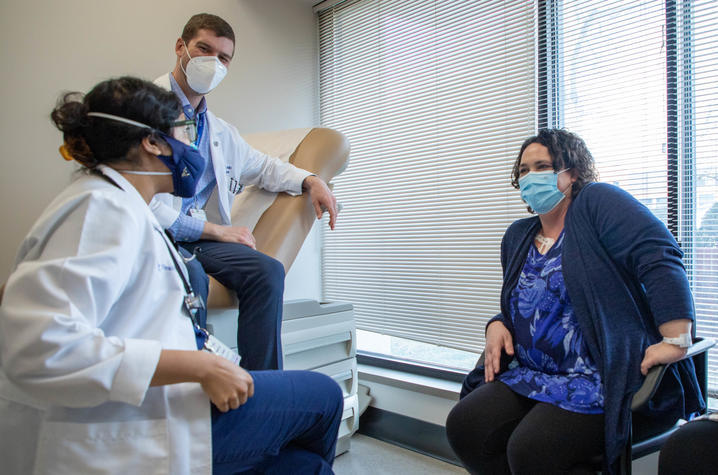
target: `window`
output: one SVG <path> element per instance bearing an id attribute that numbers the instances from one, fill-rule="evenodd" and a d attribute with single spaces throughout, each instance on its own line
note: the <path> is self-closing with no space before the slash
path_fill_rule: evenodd
<path id="1" fill-rule="evenodd" d="M 554 103 L 551 108 L 556 111 L 548 127 L 565 127 L 579 134 L 587 143 L 596 161 L 601 180 L 624 188 L 645 204 L 658 216 L 666 217 L 667 170 L 666 139 L 666 51 L 664 37 L 665 14 L 662 1 L 644 2 L 628 2 L 624 0 L 599 2 L 577 1 L 559 2 L 561 6 L 558 16 L 550 16 L 549 21 L 559 22 L 552 29 L 559 31 L 559 41 L 554 49 L 547 48 L 547 54 L 552 54 L 556 70 L 551 72 L 558 80 L 558 93 L 548 99 Z"/>
<path id="2" fill-rule="evenodd" d="M 718 339 L 718 50 L 715 33 L 718 28 L 718 3 L 705 0 L 682 4 L 676 7 L 677 31 L 681 47 L 680 51 L 679 113 L 677 118 L 682 145 L 680 149 L 683 162 L 681 179 L 682 191 L 678 196 L 683 213 L 680 222 L 680 231 L 683 242 L 689 243 L 688 267 L 695 299 L 698 335 Z M 718 354 L 713 350 L 709 360 L 709 387 L 713 396 L 718 395 Z"/>
<path id="3" fill-rule="evenodd" d="M 718 338 L 718 54 L 714 33 L 718 28 L 718 3 L 710 0 L 564 0 L 533 2 L 415 1 L 356 0 L 343 2 L 320 13 L 320 95 L 322 123 L 346 132 L 353 146 L 349 170 L 336 179 L 336 194 L 345 207 L 337 231 L 326 234 L 323 255 L 324 297 L 354 302 L 365 346 L 376 352 L 399 353 L 414 359 L 424 359 L 459 367 L 468 366 L 474 354 L 446 354 L 444 347 L 478 353 L 483 347 L 483 326 L 497 311 L 500 286 L 499 243 L 507 224 L 526 214 L 516 191 L 509 186 L 509 172 L 521 141 L 541 126 L 565 127 L 583 136 L 596 159 L 601 179 L 629 190 L 669 226 L 686 253 L 685 260 L 696 302 L 698 335 Z M 710 387 L 718 392 L 718 352 L 711 352 Z"/>
<path id="4" fill-rule="evenodd" d="M 698 335 L 716 338 L 718 334 L 718 245 L 713 237 L 718 204 L 712 215 L 710 209 L 718 199 L 718 53 L 714 35 L 718 22 L 718 4 L 710 1 L 615 0 L 601 2 L 581 1 L 543 2 L 540 48 L 545 57 L 539 69 L 540 126 L 565 127 L 577 133 L 586 141 L 596 160 L 601 180 L 613 183 L 629 191 L 666 223 L 685 251 L 685 261 L 695 298 Z M 718 355 L 712 354 L 709 384 L 713 393 L 718 389 Z"/>

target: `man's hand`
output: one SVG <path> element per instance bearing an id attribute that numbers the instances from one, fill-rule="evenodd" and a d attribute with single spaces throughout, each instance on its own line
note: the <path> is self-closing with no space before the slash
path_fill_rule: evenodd
<path id="1" fill-rule="evenodd" d="M 485 382 L 490 382 L 494 380 L 494 376 L 500 372 L 500 366 L 501 354 L 503 350 L 509 355 L 514 355 L 514 349 L 511 334 L 501 321 L 494 321 L 488 327 L 486 331 L 486 343 L 484 351 Z"/>
<path id="2" fill-rule="evenodd" d="M 329 226 L 333 231 L 338 213 L 336 199 L 324 181 L 318 177 L 313 175 L 305 178 L 302 185 L 302 189 L 309 192 L 311 201 L 316 213 L 317 219 L 321 219 L 324 210 L 328 211 L 330 216 Z"/>
<path id="3" fill-rule="evenodd" d="M 236 409 L 254 395 L 253 379 L 249 373 L 242 368 L 219 356 L 207 353 L 204 357 L 212 360 L 199 380 L 203 391 L 207 394 L 214 405 L 222 412 L 226 412 L 231 409 Z"/>
<path id="4" fill-rule="evenodd" d="M 226 226 L 214 224 L 215 223 L 205 222 L 204 229 L 201 238 L 220 242 L 237 243 L 243 244 L 253 249 L 256 249 L 256 243 L 253 235 L 248 228 L 240 226 Z"/>

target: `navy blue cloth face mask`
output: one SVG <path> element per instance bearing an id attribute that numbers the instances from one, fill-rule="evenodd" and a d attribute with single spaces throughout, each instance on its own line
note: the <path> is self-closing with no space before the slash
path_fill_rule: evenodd
<path id="1" fill-rule="evenodd" d="M 192 198 L 195 194 L 197 185 L 204 172 L 206 164 L 206 160 L 197 149 L 161 132 L 158 132 L 161 137 L 172 148 L 172 155 L 158 155 L 157 158 L 163 162 L 169 169 L 172 175 L 174 189 L 172 194 L 184 198 Z"/>
<path id="2" fill-rule="evenodd" d="M 173 185 L 173 195 L 189 199 L 195 195 L 197 185 L 205 169 L 207 161 L 195 147 L 186 144 L 169 135 L 155 129 L 143 123 L 110 114 L 89 111 L 88 116 L 104 118 L 136 126 L 150 129 L 162 138 L 172 150 L 172 155 L 157 155 L 158 159 L 168 168 L 170 172 L 155 172 L 135 170 L 119 170 L 125 173 L 147 175 L 172 175 Z"/>

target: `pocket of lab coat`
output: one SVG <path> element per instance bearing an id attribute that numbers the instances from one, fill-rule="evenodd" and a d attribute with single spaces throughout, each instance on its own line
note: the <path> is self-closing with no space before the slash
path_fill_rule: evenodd
<path id="1" fill-rule="evenodd" d="M 71 474 L 105 474 L 109 473 L 142 474 L 169 474 L 169 466 L 168 425 L 165 419 L 152 420 L 126 421 L 95 423 L 44 422 L 41 430 L 36 463 L 36 473 Z"/>

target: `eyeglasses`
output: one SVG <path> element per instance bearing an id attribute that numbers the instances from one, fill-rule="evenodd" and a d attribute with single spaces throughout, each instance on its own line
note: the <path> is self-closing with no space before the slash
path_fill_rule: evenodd
<path id="1" fill-rule="evenodd" d="M 197 139 L 198 134 L 197 131 L 197 124 L 195 120 L 180 120 L 172 123 L 171 126 L 173 128 L 180 127 L 183 132 L 188 140 L 193 144 Z"/>

